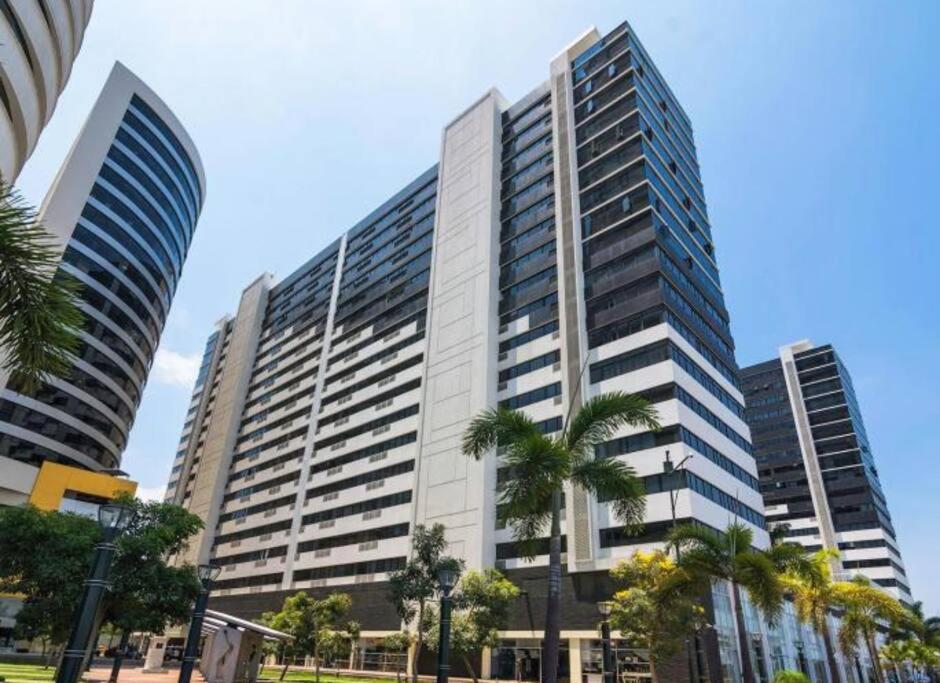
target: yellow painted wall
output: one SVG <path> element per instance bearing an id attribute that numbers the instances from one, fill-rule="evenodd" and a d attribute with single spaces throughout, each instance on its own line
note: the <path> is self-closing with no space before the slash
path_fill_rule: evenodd
<path id="1" fill-rule="evenodd" d="M 133 495 L 136 491 L 137 482 L 47 461 L 42 464 L 28 502 L 42 510 L 58 510 L 65 491 L 69 490 L 99 497 L 111 499 L 122 493 Z"/>

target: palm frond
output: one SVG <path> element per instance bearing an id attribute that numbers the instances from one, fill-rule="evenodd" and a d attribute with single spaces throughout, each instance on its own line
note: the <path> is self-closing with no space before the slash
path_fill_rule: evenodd
<path id="1" fill-rule="evenodd" d="M 734 577 L 736 582 L 745 587 L 752 603 L 759 608 L 770 623 L 775 623 L 783 607 L 784 595 L 784 586 L 772 561 L 765 553 L 754 551 L 738 552 L 734 558 Z"/>
<path id="2" fill-rule="evenodd" d="M 863 634 L 863 627 L 859 615 L 851 611 L 848 611 L 843 614 L 838 632 L 838 639 L 840 648 L 845 656 L 851 658 L 857 654 L 858 646 L 858 642 Z"/>
<path id="3" fill-rule="evenodd" d="M 680 565 L 693 576 L 698 577 L 702 582 L 723 579 L 729 579 L 731 574 L 726 557 L 722 554 L 716 554 L 713 549 L 705 546 L 693 546 L 681 551 Z"/>
<path id="4" fill-rule="evenodd" d="M 712 530 L 695 524 L 679 524 L 667 534 L 667 543 L 685 552 L 693 549 L 705 551 L 716 557 L 724 555 L 725 548 L 720 537 Z"/>
<path id="5" fill-rule="evenodd" d="M 6 357 L 2 366 L 16 375 L 19 388 L 29 392 L 50 375 L 64 376 L 71 365 L 71 355 L 79 346 L 78 331 L 82 325 L 83 317 L 77 305 L 78 282 L 60 273 L 54 277 L 60 251 L 54 239 L 37 220 L 36 215 L 10 186 L 0 182 L 0 345 L 4 346 Z"/>
<path id="6" fill-rule="evenodd" d="M 655 407 L 642 397 L 622 392 L 612 392 L 595 396 L 583 405 L 567 426 L 564 439 L 569 449 L 576 454 L 585 455 L 596 445 L 612 438 L 618 430 L 625 426 L 634 426 L 656 431 L 660 428 Z"/>
<path id="7" fill-rule="evenodd" d="M 791 542 L 783 542 L 779 543 L 773 543 L 765 552 L 768 557 L 778 572 L 786 572 L 792 570 L 799 573 L 802 567 L 809 564 L 810 558 L 806 550 L 802 545 Z"/>
<path id="8" fill-rule="evenodd" d="M 599 458 L 587 457 L 578 459 L 572 467 L 571 478 L 574 483 L 594 493 L 600 501 L 610 503 L 619 522 L 629 530 L 635 530 L 643 525 L 645 510 L 645 489 L 642 482 L 636 475 L 634 470 L 624 462 L 611 458 Z"/>
<path id="9" fill-rule="evenodd" d="M 869 625 L 872 630 L 876 622 L 886 622 L 893 627 L 905 626 L 910 623 L 910 613 L 898 600 L 871 584 L 870 580 L 863 576 L 856 576 L 851 581 L 835 582 L 833 589 L 837 600 L 848 613 L 855 613 L 864 625 Z"/>
<path id="10" fill-rule="evenodd" d="M 500 445 L 509 445 L 540 434 L 536 425 L 528 416 L 521 412 L 504 408 L 494 408 L 484 410 L 472 419 L 462 438 L 462 453 L 475 459 L 481 459 L 487 452 Z"/>
<path id="11" fill-rule="evenodd" d="M 511 444 L 501 462 L 508 472 L 508 478 L 501 484 L 498 494 L 498 513 L 500 520 L 513 527 L 515 538 L 520 541 L 539 537 L 551 510 L 552 495 L 561 488 L 569 473 L 569 459 L 560 445 L 539 433 Z"/>
<path id="12" fill-rule="evenodd" d="M 753 532 L 750 527 L 741 522 L 736 522 L 727 526 L 723 533 L 722 540 L 729 554 L 733 556 L 738 553 L 747 551 L 753 546 Z"/>

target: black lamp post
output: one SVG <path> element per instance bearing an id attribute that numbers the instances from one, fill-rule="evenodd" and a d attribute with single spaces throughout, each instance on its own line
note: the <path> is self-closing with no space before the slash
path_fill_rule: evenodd
<path id="1" fill-rule="evenodd" d="M 611 639 L 611 633 L 609 617 L 612 611 L 613 603 L 608 601 L 597 602 L 597 608 L 603 619 L 601 623 L 602 649 L 602 675 L 604 683 L 613 683 L 615 679 L 615 674 L 612 654 Z"/>
<path id="2" fill-rule="evenodd" d="M 179 683 L 190 683 L 196 657 L 204 617 L 212 584 L 221 571 L 221 566 L 206 564 L 200 564 L 197 569 L 197 574 L 201 584 L 201 590 L 196 600 L 181 665 L 179 677 Z"/>
<path id="3" fill-rule="evenodd" d="M 670 478 L 676 472 L 684 469 L 684 464 L 694 456 L 691 452 L 677 464 L 674 464 L 670 458 L 669 452 L 667 449 L 663 469 L 664 475 Z M 674 530 L 677 522 L 676 517 L 676 508 L 678 496 L 677 492 L 670 486 L 669 491 L 672 529 Z M 678 546 L 676 548 L 676 556 L 677 562 L 680 558 L 680 552 Z"/>
<path id="4" fill-rule="evenodd" d="M 684 464 L 694 456 L 691 452 L 677 464 L 672 463 L 668 449 L 665 455 L 665 459 L 663 466 L 664 475 L 671 478 L 674 473 L 678 471 L 684 470 Z M 696 636 L 693 635 L 693 642 L 686 638 L 685 641 L 687 653 L 687 661 L 689 680 L 696 680 L 696 664 L 695 664 L 693 643 Z M 674 531 L 677 525 L 676 512 L 678 493 L 670 485 L 669 490 L 669 494 L 671 514 L 671 529 Z M 675 550 L 677 563 L 681 560 L 681 552 L 677 544 Z"/>
<path id="5" fill-rule="evenodd" d="M 130 525 L 135 513 L 131 507 L 117 504 L 107 504 L 99 507 L 98 520 L 102 533 L 102 540 L 95 547 L 90 573 L 84 583 L 83 594 L 75 614 L 73 626 L 56 679 L 56 683 L 77 683 L 82 672 L 82 665 L 89 648 L 102 598 L 107 589 L 110 570 L 116 549 L 115 540 Z"/>
<path id="6" fill-rule="evenodd" d="M 438 571 L 438 582 L 441 595 L 440 608 L 440 625 L 438 655 L 437 683 L 447 683 L 449 676 L 449 647 L 452 599 L 450 595 L 459 578 L 460 573 L 458 568 L 454 566 L 443 566 Z"/>

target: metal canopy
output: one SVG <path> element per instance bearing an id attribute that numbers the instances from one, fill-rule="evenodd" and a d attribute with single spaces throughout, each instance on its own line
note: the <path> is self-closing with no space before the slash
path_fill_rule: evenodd
<path id="1" fill-rule="evenodd" d="M 209 609 L 207 609 L 205 615 L 203 623 L 203 632 L 214 632 L 225 626 L 235 627 L 241 630 L 250 631 L 257 633 L 268 639 L 275 640 L 289 640 L 293 638 L 289 635 L 262 625 L 224 613 Z"/>

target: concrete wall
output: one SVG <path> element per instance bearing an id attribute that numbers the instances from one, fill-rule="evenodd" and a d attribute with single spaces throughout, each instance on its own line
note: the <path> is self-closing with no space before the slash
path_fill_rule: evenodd
<path id="1" fill-rule="evenodd" d="M 445 524 L 451 553 L 464 558 L 471 568 L 493 565 L 494 492 L 496 465 L 494 456 L 475 463 L 460 451 L 461 436 L 473 415 L 496 404 L 496 351 L 498 290 L 500 115 L 506 105 L 501 95 L 493 89 L 445 128 L 442 141 L 436 227 L 434 243 L 423 389 L 425 393 L 419 435 L 420 447 L 414 521 L 421 524 Z"/>

